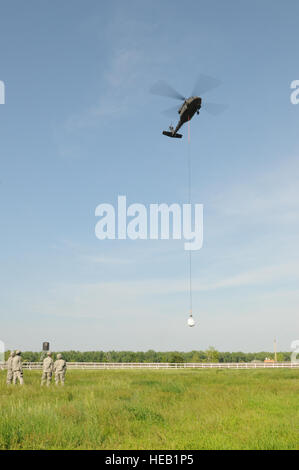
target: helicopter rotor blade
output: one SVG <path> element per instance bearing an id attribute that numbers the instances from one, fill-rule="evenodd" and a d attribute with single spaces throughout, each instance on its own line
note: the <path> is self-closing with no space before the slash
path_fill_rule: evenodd
<path id="1" fill-rule="evenodd" d="M 150 90 L 151 93 L 156 95 L 165 96 L 176 99 L 184 101 L 185 97 L 178 92 L 168 84 L 165 82 L 161 80 L 152 86 Z"/>
<path id="2" fill-rule="evenodd" d="M 215 78 L 205 75 L 201 74 L 197 79 L 192 92 L 192 96 L 201 96 L 210 91 L 218 87 L 222 82 L 219 80 Z"/>
<path id="3" fill-rule="evenodd" d="M 209 102 L 204 102 L 202 105 L 202 110 L 203 110 L 214 116 L 216 116 L 222 113 L 228 109 L 228 105 L 224 104 L 220 104 Z"/>
<path id="4" fill-rule="evenodd" d="M 162 111 L 162 115 L 163 114 L 169 117 L 174 118 L 178 118 L 178 106 L 173 106 L 175 107 L 172 107 Z"/>

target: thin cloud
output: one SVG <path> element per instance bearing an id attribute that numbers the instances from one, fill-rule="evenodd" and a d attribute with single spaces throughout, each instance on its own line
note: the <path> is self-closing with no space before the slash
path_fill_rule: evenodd
<path id="1" fill-rule="evenodd" d="M 146 281 L 105 282 L 73 285 L 62 285 L 49 291 L 43 296 L 43 300 L 36 305 L 35 310 L 48 314 L 59 314 L 67 316 L 97 318 L 102 317 L 104 312 L 109 311 L 109 314 L 128 315 L 141 314 L 141 303 L 142 305 L 142 315 L 146 315 L 151 312 L 156 310 L 157 305 L 165 302 L 165 296 L 180 294 L 188 292 L 186 280 L 179 280 L 159 279 Z M 287 264 L 262 267 L 258 269 L 242 273 L 229 277 L 206 283 L 199 279 L 193 280 L 193 292 L 213 291 L 221 289 L 231 289 L 262 285 L 272 286 L 283 277 L 286 280 L 299 280 L 299 262 L 294 262 Z"/>
<path id="2" fill-rule="evenodd" d="M 95 256 L 85 256 L 84 255 L 83 260 L 93 263 L 98 264 L 105 264 L 105 265 L 109 264 L 116 265 L 114 264 L 120 265 L 133 263 L 131 259 L 118 257 L 116 258 L 111 257 Z"/>
<path id="3" fill-rule="evenodd" d="M 285 160 L 282 165 L 255 177 L 249 181 L 235 186 L 215 199 L 213 204 L 215 209 L 220 213 L 228 217 L 248 218 L 250 222 L 263 218 L 277 222 L 298 222 L 299 200 L 299 188 L 298 184 L 299 172 L 298 158 Z"/>

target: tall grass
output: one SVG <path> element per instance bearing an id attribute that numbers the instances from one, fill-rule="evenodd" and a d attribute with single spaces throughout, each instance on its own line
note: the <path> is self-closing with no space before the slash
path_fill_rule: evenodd
<path id="1" fill-rule="evenodd" d="M 41 372 L 35 371 L 24 371 L 24 387 L 5 386 L 5 371 L 0 372 L 0 449 L 195 449 L 298 449 L 299 409 L 299 399 L 298 370 L 236 370 L 122 371 L 118 370 L 90 371 L 68 371 L 65 387 L 40 387 Z"/>

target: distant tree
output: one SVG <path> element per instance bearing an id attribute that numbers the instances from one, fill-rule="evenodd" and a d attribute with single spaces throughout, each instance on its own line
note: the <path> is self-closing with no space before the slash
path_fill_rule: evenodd
<path id="1" fill-rule="evenodd" d="M 241 352 L 218 352 L 211 346 L 207 351 L 192 351 L 186 352 L 170 351 L 158 352 L 151 350 L 144 352 L 140 351 L 136 352 L 132 351 L 87 351 L 83 352 L 79 351 L 62 351 L 53 352 L 55 358 L 58 352 L 61 352 L 67 362 L 150 362 L 157 363 L 166 362 L 219 362 L 223 363 L 232 362 L 250 362 L 254 360 L 264 361 L 265 357 L 274 358 L 274 354 L 271 352 L 245 353 Z M 42 352 L 26 351 L 22 353 L 22 358 L 24 362 L 40 362 L 42 359 Z M 290 352 L 277 352 L 278 361 L 290 361 Z M 9 357 L 10 351 L 5 351 L 5 361 Z M 176 361 L 173 358 L 177 355 L 178 356 Z"/>
<path id="2" fill-rule="evenodd" d="M 214 347 L 210 346 L 205 352 L 206 356 L 206 362 L 219 362 L 219 353 Z"/>
<path id="3" fill-rule="evenodd" d="M 173 352 L 171 355 L 171 357 L 169 362 L 172 363 L 181 363 L 185 362 L 184 359 L 183 355 L 182 354 L 177 352 Z"/>
<path id="4" fill-rule="evenodd" d="M 285 358 L 284 359 L 284 354 L 282 353 L 277 353 L 277 362 L 284 362 Z"/>
<path id="5" fill-rule="evenodd" d="M 158 362 L 156 361 L 157 353 L 153 350 L 149 350 L 145 352 L 145 362 L 150 362 L 148 363 L 154 362 Z"/>
<path id="6" fill-rule="evenodd" d="M 233 362 L 232 359 L 232 353 L 228 352 L 221 352 L 223 353 L 219 353 L 219 362 L 221 362 L 228 363 Z"/>
<path id="7" fill-rule="evenodd" d="M 202 362 L 202 359 L 199 352 L 197 351 L 193 351 L 193 356 L 192 354 L 191 362 L 198 363 Z"/>

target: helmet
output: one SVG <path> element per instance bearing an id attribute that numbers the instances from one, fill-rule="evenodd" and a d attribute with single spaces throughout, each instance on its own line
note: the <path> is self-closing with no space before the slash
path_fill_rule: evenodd
<path id="1" fill-rule="evenodd" d="M 61 359 L 62 357 L 63 356 L 59 353 L 58 355 L 57 353 L 57 359 Z"/>
<path id="2" fill-rule="evenodd" d="M 11 357 L 14 357 L 15 355 L 15 351 L 11 351 L 10 354 Z"/>
<path id="3" fill-rule="evenodd" d="M 16 350 L 15 355 L 21 355 L 21 351 L 20 350 Z"/>
<path id="4" fill-rule="evenodd" d="M 51 356 L 52 354 L 49 350 L 47 353 L 48 356 Z"/>

